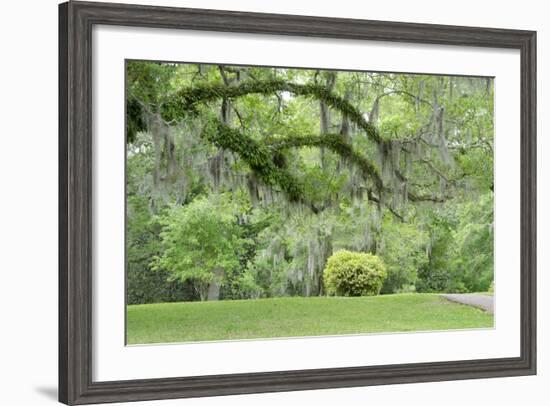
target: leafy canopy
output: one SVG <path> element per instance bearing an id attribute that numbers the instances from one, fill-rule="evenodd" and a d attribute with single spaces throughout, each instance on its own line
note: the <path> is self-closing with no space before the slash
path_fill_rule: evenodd
<path id="1" fill-rule="evenodd" d="M 189 205 L 172 208 L 160 221 L 163 226 L 163 230 L 161 234 L 162 254 L 156 258 L 154 265 L 155 269 L 165 269 L 169 271 L 172 279 L 191 280 L 197 284 L 202 299 L 205 295 L 208 287 L 212 282 L 222 283 L 226 276 L 239 266 L 239 256 L 246 241 L 242 235 L 242 229 L 238 223 L 230 201 L 223 194 L 216 199 L 203 197 L 195 198 Z"/>

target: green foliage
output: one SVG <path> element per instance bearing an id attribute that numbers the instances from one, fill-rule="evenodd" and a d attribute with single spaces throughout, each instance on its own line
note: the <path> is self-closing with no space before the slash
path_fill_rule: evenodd
<path id="1" fill-rule="evenodd" d="M 426 250 L 428 239 L 427 233 L 423 232 L 418 224 L 401 223 L 395 220 L 391 215 L 386 215 L 383 221 L 377 254 L 384 260 L 387 268 L 388 276 L 383 285 L 382 293 L 393 293 L 411 290 L 411 286 L 416 286 L 418 270 L 425 266 L 428 261 Z"/>
<path id="2" fill-rule="evenodd" d="M 144 106 L 149 106 L 154 110 L 163 103 L 163 98 L 167 93 L 171 86 L 171 80 L 176 70 L 175 66 L 152 62 L 132 61 L 127 61 L 127 88 L 129 96 L 126 101 L 126 120 L 127 142 L 133 142 L 138 132 L 147 131 L 147 124 L 144 118 Z"/>
<path id="3" fill-rule="evenodd" d="M 136 138 L 138 132 L 142 132 L 147 130 L 147 126 L 145 122 L 143 110 L 139 102 L 135 99 L 128 99 L 126 104 L 127 130 L 127 142 L 130 143 L 134 142 Z"/>
<path id="4" fill-rule="evenodd" d="M 418 292 L 455 292 L 459 293 L 464 292 L 464 287 L 460 284 L 460 280 L 456 281 L 453 277 L 453 270 L 451 266 L 452 256 L 452 252 L 454 245 L 453 232 L 456 227 L 456 222 L 452 211 L 438 209 L 428 214 L 428 220 L 430 240 L 428 246 L 428 263 L 420 269 L 418 273 L 419 279 L 416 284 Z"/>
<path id="5" fill-rule="evenodd" d="M 340 296 L 362 296 L 377 295 L 380 291 L 387 275 L 386 267 L 380 258 L 374 255 L 366 253 L 351 252 L 346 250 L 341 250 L 334 254 L 328 259 L 324 274 L 324 283 L 328 294 Z"/>
<path id="6" fill-rule="evenodd" d="M 384 262 L 387 274 L 380 293 L 487 291 L 493 277 L 492 191 L 493 187 L 493 87 L 491 79 L 477 78 L 359 72 L 333 72 L 299 69 L 140 62 L 127 62 L 127 243 L 128 295 L 130 303 L 198 299 L 213 284 L 221 286 L 220 299 L 232 299 L 302 295 L 323 295 L 323 272 L 329 256 L 340 249 L 374 253 Z"/>
<path id="7" fill-rule="evenodd" d="M 465 203 L 458 209 L 458 226 L 454 235 L 455 247 L 452 264 L 455 274 L 459 276 L 467 291 L 474 292 L 483 292 L 488 290 L 493 280 L 493 248 L 494 238 L 493 215 L 493 197 L 491 191 L 476 201 Z"/>
<path id="8" fill-rule="evenodd" d="M 206 300 L 208 289 L 211 283 L 223 284 L 227 275 L 239 267 L 239 255 L 242 251 L 245 241 L 241 236 L 241 230 L 237 223 L 237 219 L 229 202 L 225 200 L 223 196 L 217 197 L 213 196 L 209 198 L 203 197 L 197 198 L 187 205 L 170 210 L 165 217 L 159 219 L 164 228 L 161 233 L 162 245 L 162 254 L 156 258 L 154 268 L 167 270 L 171 275 L 171 280 L 192 281 L 196 288 L 202 300 Z"/>
<path id="9" fill-rule="evenodd" d="M 269 142 L 269 146 L 277 150 L 300 147 L 317 147 L 326 148 L 334 152 L 346 162 L 357 166 L 363 175 L 365 179 L 372 179 L 379 191 L 383 187 L 381 177 L 377 166 L 360 153 L 354 150 L 353 146 L 349 144 L 341 134 L 324 134 L 320 136 L 297 136 L 275 139 Z"/>
<path id="10" fill-rule="evenodd" d="M 272 155 L 267 148 L 249 137 L 243 136 L 240 132 L 229 127 L 218 120 L 215 120 L 211 126 L 205 127 L 204 136 L 206 138 L 221 148 L 229 149 L 239 155 L 250 167 L 258 177 L 268 185 L 273 186 L 279 186 L 288 196 L 290 201 L 297 202 L 303 200 L 303 186 L 289 173 L 275 164 L 272 159 Z"/>
<path id="11" fill-rule="evenodd" d="M 174 280 L 169 280 L 170 274 L 165 271 L 152 271 L 149 266 L 143 262 L 138 264 L 132 261 L 128 263 L 126 292 L 127 298 L 127 304 L 140 304 L 170 302 L 193 301 L 199 299 L 191 283 Z"/>
<path id="12" fill-rule="evenodd" d="M 168 281 L 169 274 L 165 271 L 153 271 L 150 266 L 151 259 L 161 251 L 159 240 L 160 226 L 152 217 L 148 209 L 146 200 L 141 196 L 131 195 L 128 200 L 127 245 L 127 281 L 126 292 L 128 304 L 134 304 L 181 301 L 186 300 L 195 300 L 197 297 L 190 284 L 177 280 Z"/>
<path id="13" fill-rule="evenodd" d="M 371 138 L 376 141 L 380 140 L 377 129 L 366 121 L 361 112 L 343 98 L 332 93 L 323 86 L 312 84 L 301 84 L 288 82 L 281 80 L 271 80 L 267 81 L 246 81 L 237 86 L 213 85 L 202 85 L 181 89 L 164 105 L 163 117 L 168 121 L 176 119 L 184 112 L 198 113 L 197 105 L 220 99 L 233 99 L 254 93 L 265 95 L 271 95 L 279 91 L 283 91 L 325 102 L 329 106 L 340 111 L 361 128 Z"/>
<path id="14" fill-rule="evenodd" d="M 256 274 L 247 269 L 243 273 L 236 278 L 234 283 L 232 287 L 234 292 L 234 299 L 256 299 L 262 296 L 263 290 L 256 282 Z"/>
<path id="15" fill-rule="evenodd" d="M 258 288 L 259 296 L 264 297 L 271 297 L 284 296 L 287 291 L 287 275 L 290 264 L 283 258 L 277 260 L 272 257 L 263 249 L 254 259 L 245 273 L 253 277 L 255 283 Z"/>
<path id="16" fill-rule="evenodd" d="M 429 261 L 419 273 L 418 290 L 424 292 L 455 292 L 459 293 L 487 291 L 493 279 L 493 197 L 491 191 L 476 200 L 447 207 L 446 210 L 434 211 L 431 215 L 431 243 Z"/>

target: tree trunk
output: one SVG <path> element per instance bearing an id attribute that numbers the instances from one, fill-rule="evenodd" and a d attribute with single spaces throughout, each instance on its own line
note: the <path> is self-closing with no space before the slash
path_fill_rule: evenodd
<path id="1" fill-rule="evenodd" d="M 326 265 L 327 259 L 331 256 L 333 252 L 332 237 L 332 232 L 321 237 L 321 249 L 319 261 L 318 287 L 318 295 L 320 296 L 324 295 L 324 286 L 323 281 L 324 269 Z"/>
<path id="2" fill-rule="evenodd" d="M 198 282 L 196 286 L 197 292 L 198 290 L 199 296 L 201 301 L 206 301 L 208 298 L 208 284 L 202 282 Z"/>
<path id="3" fill-rule="evenodd" d="M 214 275 L 214 277 L 212 281 L 209 285 L 207 291 L 207 300 L 210 301 L 215 301 L 219 300 L 220 292 L 221 282 L 223 275 L 223 269 L 219 268 L 213 271 Z"/>

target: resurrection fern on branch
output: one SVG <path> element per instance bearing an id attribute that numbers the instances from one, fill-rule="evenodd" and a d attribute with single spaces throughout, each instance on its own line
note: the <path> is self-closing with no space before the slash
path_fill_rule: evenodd
<path id="1" fill-rule="evenodd" d="M 268 148 L 254 139 L 220 120 L 209 118 L 201 133 L 202 137 L 223 150 L 230 150 L 246 162 L 257 178 L 267 186 L 279 188 L 288 198 L 290 202 L 306 203 L 316 213 L 320 209 L 307 200 L 300 180 L 290 173 L 286 166 L 285 150 L 303 147 L 315 147 L 329 150 L 338 155 L 343 162 L 358 168 L 364 180 L 372 182 L 372 186 L 365 186 L 368 199 L 379 204 L 387 202 L 386 194 L 393 196 L 390 202 L 390 212 L 402 219 L 395 209 L 396 196 L 401 196 L 402 201 L 420 202 L 424 201 L 441 202 L 446 198 L 432 195 L 422 195 L 409 190 L 408 181 L 399 168 L 399 153 L 403 148 L 399 141 L 383 139 L 375 126 L 365 119 L 364 115 L 345 98 L 339 96 L 327 87 L 315 83 L 301 84 L 275 79 L 271 80 L 249 80 L 230 85 L 224 84 L 199 84 L 192 87 L 186 87 L 165 97 L 158 107 L 159 118 L 169 126 L 186 119 L 190 119 L 203 115 L 200 107 L 221 99 L 223 103 L 248 95 L 257 94 L 268 96 L 286 92 L 318 101 L 342 114 L 342 119 L 353 124 L 378 146 L 380 161 L 383 169 L 381 173 L 376 164 L 354 149 L 353 145 L 346 140 L 346 135 L 325 133 L 320 135 L 273 137 L 266 140 Z M 128 141 L 135 139 L 135 133 L 144 129 L 147 121 L 139 113 L 145 114 L 144 108 L 134 101 L 128 104 Z"/>
<path id="2" fill-rule="evenodd" d="M 240 132 L 222 123 L 220 120 L 213 120 L 204 127 L 202 136 L 220 148 L 231 150 L 235 153 L 248 164 L 253 172 L 265 183 L 270 186 L 279 186 L 284 193 L 288 196 L 291 201 L 298 202 L 303 200 L 303 186 L 287 171 L 277 166 L 273 161 L 269 150 L 264 146 L 250 137 L 245 136 Z"/>
<path id="3" fill-rule="evenodd" d="M 247 163 L 260 180 L 269 186 L 278 186 L 288 197 L 291 202 L 305 201 L 303 187 L 294 176 L 278 164 L 276 158 L 281 156 L 281 150 L 293 147 L 314 147 L 327 148 L 336 153 L 345 161 L 360 168 L 364 178 L 372 180 L 378 193 L 383 190 L 382 179 L 376 166 L 365 157 L 358 153 L 341 135 L 331 134 L 324 134 L 320 136 L 300 137 L 289 137 L 283 140 L 278 140 L 270 145 L 271 152 L 252 139 L 218 120 L 208 123 L 203 130 L 203 137 L 219 147 L 234 152 Z M 362 113 L 348 101 L 336 95 L 322 86 L 314 84 L 299 84 L 278 80 L 269 81 L 248 81 L 235 86 L 219 85 L 200 85 L 182 89 L 162 104 L 161 113 L 162 120 L 173 122 L 183 118 L 186 114 L 199 115 L 198 105 L 218 100 L 230 100 L 250 94 L 270 95 L 283 91 L 321 101 L 331 108 L 335 109 L 365 132 L 368 138 L 377 142 L 382 142 L 375 127 L 365 120 Z M 142 127 L 142 123 L 138 120 L 135 125 L 129 126 L 133 130 Z M 135 113 L 135 104 L 133 104 L 131 119 L 138 117 Z M 311 205 L 312 210 L 317 211 L 315 207 Z"/>
<path id="4" fill-rule="evenodd" d="M 353 146 L 347 142 L 343 136 L 339 134 L 325 134 L 317 136 L 299 136 L 279 138 L 268 141 L 269 146 L 276 150 L 282 150 L 291 148 L 306 147 L 323 147 L 329 149 L 341 157 L 345 161 L 358 167 L 366 180 L 371 178 L 379 191 L 383 188 L 382 180 L 378 169 L 375 164 L 368 160 L 365 156 L 354 150 Z"/>
<path id="5" fill-rule="evenodd" d="M 366 120 L 361 112 L 353 106 L 350 102 L 319 85 L 311 84 L 299 84 L 278 80 L 269 81 L 247 81 L 235 86 L 215 85 L 199 85 L 182 89 L 165 102 L 162 109 L 162 116 L 167 122 L 181 118 L 183 112 L 198 114 L 197 106 L 221 99 L 229 100 L 252 94 L 273 95 L 278 92 L 288 92 L 300 96 L 322 101 L 332 108 L 338 110 L 365 132 L 370 139 L 377 142 L 381 141 L 377 129 Z"/>

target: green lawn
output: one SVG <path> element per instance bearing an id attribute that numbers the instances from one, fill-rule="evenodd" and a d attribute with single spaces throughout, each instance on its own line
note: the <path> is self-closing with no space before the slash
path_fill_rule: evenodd
<path id="1" fill-rule="evenodd" d="M 127 309 L 127 343 L 131 344 L 262 338 L 389 332 L 396 332 L 475 328 L 489 328 L 493 326 L 493 316 L 473 307 L 449 302 L 433 294 L 397 294 L 372 297 L 343 298 L 339 297 L 301 297 L 209 302 L 188 302 L 140 305 L 130 305 Z"/>

